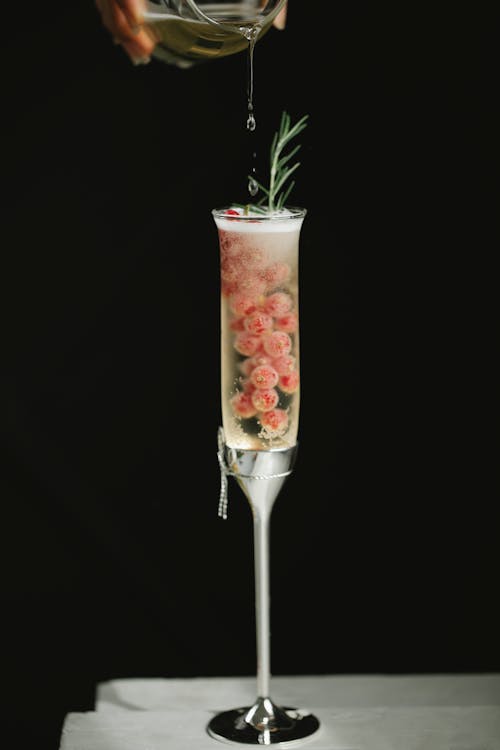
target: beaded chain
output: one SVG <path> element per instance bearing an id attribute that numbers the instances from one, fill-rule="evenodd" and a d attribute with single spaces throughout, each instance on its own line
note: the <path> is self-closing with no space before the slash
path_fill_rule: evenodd
<path id="1" fill-rule="evenodd" d="M 225 438 L 223 428 L 219 426 L 218 433 L 218 448 L 217 455 L 220 469 L 221 477 L 218 511 L 218 516 L 225 520 L 227 519 L 228 505 L 228 476 L 237 476 L 226 463 L 224 455 L 225 449 Z M 272 479 L 285 477 L 291 475 L 291 469 L 285 472 L 267 475 L 252 475 L 246 478 L 258 480 Z M 234 455 L 232 460 L 236 460 L 235 449 L 230 449 Z"/>
<path id="2" fill-rule="evenodd" d="M 229 469 L 226 464 L 224 458 L 224 453 L 225 441 L 223 428 L 219 426 L 218 433 L 218 450 L 217 455 L 219 463 L 221 476 L 220 492 L 218 510 L 218 516 L 225 520 L 227 519 L 228 497 L 228 481 L 227 477 L 229 473 Z"/>

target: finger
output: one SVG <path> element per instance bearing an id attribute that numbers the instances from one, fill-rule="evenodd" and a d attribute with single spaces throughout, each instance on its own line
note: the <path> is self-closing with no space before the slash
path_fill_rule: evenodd
<path id="1" fill-rule="evenodd" d="M 286 23 L 287 0 L 273 21 L 273 26 L 280 30 L 284 30 Z M 268 0 L 260 0 L 260 7 L 264 10 L 268 4 Z"/>
<path id="2" fill-rule="evenodd" d="M 284 30 L 286 25 L 287 7 L 286 2 L 285 4 L 276 17 L 273 22 L 274 27 L 280 30 Z"/>
<path id="3" fill-rule="evenodd" d="M 135 64 L 145 63 L 150 62 L 153 50 L 148 47 L 140 45 L 132 41 L 128 42 L 126 41 L 119 44 L 124 50 L 131 61 Z"/>
<path id="4" fill-rule="evenodd" d="M 144 21 L 144 15 L 145 5 L 144 0 L 114 0 L 120 8 L 123 14 L 132 28 L 140 26 Z"/>
<path id="5" fill-rule="evenodd" d="M 127 18 L 115 0 L 101 0 L 101 11 L 104 26 L 109 30 L 115 40 L 119 42 L 130 41 L 140 35 L 140 27 L 131 27 Z"/>
<path id="6" fill-rule="evenodd" d="M 96 5 L 101 15 L 102 22 L 106 29 L 115 37 L 121 36 L 124 32 L 119 27 L 119 20 L 116 15 L 116 6 L 113 0 L 96 0 Z"/>
<path id="7" fill-rule="evenodd" d="M 150 58 L 156 44 L 156 40 L 151 37 L 146 27 L 131 27 L 129 21 L 115 0 L 96 0 L 96 4 L 101 13 L 103 24 L 108 30 L 113 37 L 115 43 L 121 45 L 131 60 L 136 64 L 149 61 Z"/>
<path id="8" fill-rule="evenodd" d="M 96 0 L 96 4 L 101 14 L 103 23 L 113 36 L 117 38 L 129 38 L 131 34 L 137 34 L 140 29 L 140 24 L 136 22 L 137 17 L 132 15 L 127 15 L 126 9 L 122 8 L 122 3 L 126 0 Z"/>
<path id="9" fill-rule="evenodd" d="M 152 54 L 156 45 L 156 44 L 147 33 L 142 30 L 140 33 L 132 38 L 121 43 L 126 52 L 133 62 L 142 61 L 148 61 Z"/>

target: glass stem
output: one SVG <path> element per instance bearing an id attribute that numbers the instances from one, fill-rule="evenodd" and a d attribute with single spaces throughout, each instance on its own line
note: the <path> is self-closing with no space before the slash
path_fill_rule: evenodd
<path id="1" fill-rule="evenodd" d="M 271 507 L 257 507 L 253 506 L 255 585 L 256 646 L 257 654 L 257 695 L 261 698 L 268 698 L 270 694 L 271 663 L 270 657 L 270 525 Z"/>

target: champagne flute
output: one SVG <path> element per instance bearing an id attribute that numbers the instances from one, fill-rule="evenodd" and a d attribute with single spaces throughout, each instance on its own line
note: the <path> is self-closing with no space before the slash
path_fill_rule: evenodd
<path id="1" fill-rule="evenodd" d="M 273 505 L 286 479 L 292 472 L 296 456 L 299 418 L 300 383 L 298 293 L 300 230 L 306 214 L 306 209 L 288 207 L 277 211 L 246 214 L 232 208 L 216 209 L 212 212 L 219 234 L 221 282 L 221 381 L 222 425 L 218 434 L 218 455 L 221 472 L 221 489 L 219 513 L 224 519 L 227 515 L 227 476 L 233 476 L 249 501 L 253 518 L 257 662 L 256 699 L 253 705 L 231 709 L 215 715 L 206 728 L 211 737 L 227 743 L 292 746 L 319 730 L 319 720 L 311 713 L 275 704 L 271 696 L 269 529 Z"/>

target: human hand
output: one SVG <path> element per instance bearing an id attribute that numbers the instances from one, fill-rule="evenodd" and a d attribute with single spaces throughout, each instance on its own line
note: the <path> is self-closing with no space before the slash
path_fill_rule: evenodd
<path id="1" fill-rule="evenodd" d="M 95 0 L 96 6 L 101 16 L 102 22 L 112 36 L 115 43 L 121 45 L 131 60 L 135 65 L 144 64 L 149 62 L 157 41 L 148 33 L 147 26 L 144 25 L 144 0 Z M 273 25 L 280 30 L 285 29 L 287 2 L 273 21 Z"/>

